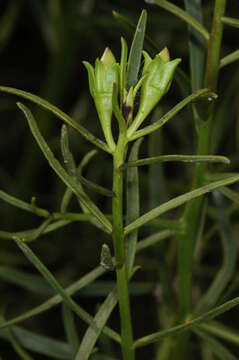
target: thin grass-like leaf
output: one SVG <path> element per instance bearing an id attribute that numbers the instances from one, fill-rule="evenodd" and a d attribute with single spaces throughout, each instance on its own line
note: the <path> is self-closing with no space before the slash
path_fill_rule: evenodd
<path id="1" fill-rule="evenodd" d="M 81 125 L 55 106 L 51 104 L 45 100 L 39 97 L 28 92 L 13 88 L 10 87 L 0 86 L 0 92 L 2 92 L 18 96 L 27 99 L 45 109 L 49 111 L 55 115 L 67 124 L 69 125 L 78 131 L 83 137 L 94 145 L 102 150 L 107 152 L 110 153 L 110 149 L 108 148 L 107 144 L 102 141 L 96 137 Z"/>
<path id="2" fill-rule="evenodd" d="M 136 247 L 137 253 L 151 246 L 155 245 L 159 242 L 174 235 L 175 235 L 176 232 L 173 230 L 164 230 L 151 235 L 141 240 L 137 243 L 137 249 Z"/>
<path id="3" fill-rule="evenodd" d="M 146 336 L 135 341 L 134 346 L 136 348 L 148 345 L 158 341 L 168 336 L 174 336 L 179 334 L 203 323 L 207 321 L 211 320 L 224 313 L 228 311 L 239 304 L 239 297 L 236 297 L 213 309 L 191 320 L 188 320 L 184 323 L 165 330 L 154 333 Z"/>
<path id="4" fill-rule="evenodd" d="M 126 86 L 127 90 L 128 90 L 136 85 L 138 81 L 138 77 L 141 61 L 143 47 L 144 41 L 145 31 L 147 19 L 147 11 L 143 10 L 139 19 L 134 36 L 131 47 L 128 61 L 126 79 Z"/>
<path id="5" fill-rule="evenodd" d="M 239 19 L 235 18 L 227 17 L 222 17 L 221 19 L 224 24 L 234 27 L 239 28 Z"/>
<path id="6" fill-rule="evenodd" d="M 61 179 L 75 194 L 89 211 L 91 213 L 96 217 L 103 226 L 107 232 L 111 233 L 112 229 L 112 226 L 110 222 L 98 208 L 83 191 L 81 191 L 77 185 L 76 181 L 70 177 L 55 157 L 42 136 L 32 115 L 29 109 L 25 106 L 19 103 L 18 104 L 19 108 L 22 110 L 26 117 L 33 135 L 43 153 L 48 161 L 50 165 Z"/>
<path id="7" fill-rule="evenodd" d="M 0 325 L 0 329 L 3 328 L 19 323 L 30 318 L 41 314 L 59 304 L 62 303 L 63 299 L 61 295 L 56 295 L 44 302 L 40 305 L 30 310 L 25 313 L 18 316 L 1 324 Z M 79 280 L 65 289 L 66 294 L 68 294 L 68 296 L 71 296 L 87 285 L 94 281 L 103 274 L 105 273 L 105 270 L 100 266 L 99 266 L 84 276 Z"/>
<path id="8" fill-rule="evenodd" d="M 31 204 L 12 196 L 1 190 L 0 191 L 0 199 L 13 206 L 21 209 L 35 214 L 41 217 L 45 217 L 46 218 L 50 215 L 48 211 L 39 207 L 35 206 L 35 204 Z"/>
<path id="9" fill-rule="evenodd" d="M 15 239 L 15 241 L 20 249 L 21 249 L 30 262 L 34 265 L 46 280 L 53 289 L 58 293 L 59 293 L 65 303 L 85 322 L 93 327 L 97 331 L 98 329 L 95 323 L 93 318 L 81 307 L 70 297 L 64 289 L 57 281 L 55 278 L 37 257 L 27 245 L 18 239 Z M 104 333 L 109 336 L 117 342 L 120 342 L 120 336 L 114 331 L 108 328 L 104 328 Z"/>
<path id="10" fill-rule="evenodd" d="M 201 35 L 196 31 L 189 26 L 189 41 L 190 63 L 190 70 L 191 78 L 192 92 L 202 88 L 204 79 L 205 51 L 205 43 Z M 185 6 L 187 13 L 197 20 L 202 25 L 202 7 L 201 0 L 196 1 L 184 0 Z"/>
<path id="11" fill-rule="evenodd" d="M 184 97 L 188 96 L 191 92 L 190 81 L 189 77 L 187 75 L 181 68 L 177 67 L 175 74 L 175 79 Z M 132 33 L 135 32 L 136 26 L 136 24 L 132 23 L 128 18 L 119 13 L 115 11 L 113 11 L 113 16 L 124 26 Z M 154 42 L 147 34 L 145 34 L 144 43 L 144 48 L 149 51 L 149 52 L 154 54 L 158 53 L 162 50 L 159 45 Z"/>
<path id="12" fill-rule="evenodd" d="M 225 57 L 220 60 L 220 69 L 236 61 L 239 61 L 239 50 L 236 50 L 230 54 L 226 55 Z"/>
<path id="13" fill-rule="evenodd" d="M 208 42 L 209 40 L 209 34 L 202 24 L 184 10 L 168 1 L 164 0 L 145 0 L 147 4 L 148 3 L 151 4 L 155 4 L 163 8 L 178 17 L 189 25 L 194 29 Z"/>
<path id="14" fill-rule="evenodd" d="M 140 208 L 139 189 L 139 185 L 138 172 L 137 168 L 135 169 L 127 169 L 126 191 L 127 201 L 126 220 L 126 224 L 129 224 L 135 220 L 140 216 Z M 126 254 L 126 263 L 128 274 L 130 274 L 132 270 L 136 251 L 136 247 L 138 239 L 138 230 L 132 232 L 127 236 L 125 240 Z M 129 161 L 136 161 L 138 158 L 139 149 L 142 142 L 143 138 L 141 138 L 133 144 L 129 157 Z"/>
<path id="15" fill-rule="evenodd" d="M 19 327 L 13 326 L 11 330 L 17 342 L 23 347 L 28 350 L 59 360 L 59 359 L 72 360 L 73 354 L 72 349 L 69 344 L 40 335 L 24 329 Z M 6 332 L 6 330 L 0 330 L 0 338 L 4 339 L 8 339 Z"/>
<path id="16" fill-rule="evenodd" d="M 203 324 L 205 323 L 200 324 L 199 328 L 205 332 L 209 333 L 210 334 L 235 345 L 239 346 L 239 334 L 238 330 L 233 329 L 230 327 L 224 325 L 216 321 L 212 321 L 208 323 Z"/>
<path id="17" fill-rule="evenodd" d="M 210 100 L 213 95 L 208 89 L 201 89 L 185 98 L 175 106 L 161 118 L 157 121 L 152 124 L 145 127 L 140 130 L 136 131 L 129 140 L 131 141 L 149 134 L 159 129 L 160 128 L 172 118 L 181 110 L 185 107 L 192 102 L 196 101 L 202 97 L 206 97 L 207 95 Z"/>
<path id="18" fill-rule="evenodd" d="M 193 329 L 193 332 L 199 336 L 202 340 L 204 340 L 207 345 L 208 345 L 212 352 L 213 353 L 219 358 L 217 359 L 226 360 L 237 360 L 237 359 L 221 342 L 208 335 L 208 334 L 198 329 Z"/>
<path id="19" fill-rule="evenodd" d="M 78 348 L 79 344 L 79 340 L 76 328 L 76 325 L 74 320 L 74 316 L 72 310 L 67 306 L 63 303 L 62 307 L 62 311 L 63 323 L 68 343 L 71 344 L 74 354 L 75 354 Z"/>
<path id="20" fill-rule="evenodd" d="M 232 201 L 236 204 L 239 205 L 239 194 L 237 192 L 226 187 L 222 187 L 219 191 L 227 198 Z"/>
<path id="21" fill-rule="evenodd" d="M 103 328 L 105 325 L 110 315 L 117 303 L 117 289 L 115 288 L 107 297 L 97 312 L 94 318 L 94 321 L 96 325 L 98 330 L 91 326 L 88 328 L 83 338 L 75 359 L 76 360 L 88 360 L 92 352 L 97 340 L 101 333 Z"/>
<path id="22" fill-rule="evenodd" d="M 25 360 L 33 360 L 33 359 L 22 347 L 16 339 L 13 333 L 12 329 L 8 329 L 5 331 L 8 339 L 16 353 L 20 359 Z M 4 321 L 4 317 L 2 316 L 0 316 L 1 321 Z"/>
<path id="23" fill-rule="evenodd" d="M 228 217 L 223 202 L 222 195 L 218 192 L 213 192 L 214 200 L 216 205 L 218 216 L 218 221 L 219 231 L 221 239 L 223 251 L 223 264 L 221 268 L 207 291 L 204 295 L 199 304 L 198 313 L 202 313 L 208 310 L 214 306 L 220 298 L 221 294 L 228 284 L 232 277 L 235 270 L 237 255 L 237 249 L 236 242 L 230 230 L 230 225 Z"/>
<path id="24" fill-rule="evenodd" d="M 184 204 L 190 201 L 216 189 L 239 181 L 239 175 L 230 177 L 224 180 L 213 182 L 210 184 L 206 185 L 194 190 L 179 196 L 159 206 L 143 215 L 129 225 L 125 227 L 125 234 L 127 234 L 142 226 L 148 222 L 158 217 L 164 213 Z"/>
<path id="25" fill-rule="evenodd" d="M 156 163 L 167 162 L 175 161 L 184 162 L 197 163 L 202 162 L 206 162 L 230 164 L 230 160 L 226 157 L 222 156 L 207 155 L 203 156 L 195 155 L 159 155 L 161 156 L 157 156 L 138 160 L 134 161 L 131 160 L 124 164 L 124 168 L 132 167 L 136 167 L 154 164 Z"/>
<path id="26" fill-rule="evenodd" d="M 31 292 L 39 294 L 52 294 L 52 290 L 46 281 L 39 276 L 31 274 L 28 273 L 12 267 L 0 265 L 0 278 L 4 281 L 21 287 L 26 289 Z"/>
<path id="27" fill-rule="evenodd" d="M 40 305 L 30 310 L 25 313 L 20 315 L 1 324 L 0 325 L 0 329 L 14 325 L 33 317 L 41 314 L 59 304 L 63 301 L 61 295 L 55 295 L 55 296 L 46 301 Z M 93 270 L 89 273 L 84 276 L 73 284 L 66 288 L 65 291 L 69 296 L 71 296 L 93 282 L 103 274 L 106 273 L 102 266 L 99 266 Z M 136 252 L 140 251 L 147 248 L 168 237 L 174 235 L 174 231 L 168 230 L 164 230 L 144 239 L 137 243 Z"/>

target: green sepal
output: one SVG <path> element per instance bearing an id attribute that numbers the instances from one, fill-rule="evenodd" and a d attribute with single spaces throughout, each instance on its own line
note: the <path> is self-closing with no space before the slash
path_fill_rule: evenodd
<path id="1" fill-rule="evenodd" d="M 95 78 L 94 69 L 92 65 L 88 62 L 87 61 L 83 61 L 83 63 L 86 68 L 88 73 L 89 85 L 90 92 L 92 97 L 94 97 L 95 91 Z"/>
<path id="2" fill-rule="evenodd" d="M 132 136 L 133 133 L 137 130 L 144 120 L 161 99 L 168 91 L 174 75 L 174 73 L 178 65 L 181 61 L 181 59 L 177 59 L 167 62 L 162 59 L 159 53 L 147 66 L 145 73 L 145 79 L 143 82 L 141 89 L 141 95 L 139 109 L 137 114 L 131 126 L 128 130 L 128 137 Z"/>

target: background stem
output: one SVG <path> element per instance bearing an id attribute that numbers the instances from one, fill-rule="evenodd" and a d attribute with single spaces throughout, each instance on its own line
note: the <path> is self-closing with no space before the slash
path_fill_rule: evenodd
<path id="1" fill-rule="evenodd" d="M 202 198 L 189 202 L 186 207 L 184 215 L 185 229 L 185 233 L 179 236 L 178 251 L 179 283 L 179 293 L 180 315 L 181 319 L 185 319 L 192 311 L 192 282 L 193 260 L 193 254 L 197 229 L 200 217 L 200 211 L 203 200 Z M 208 48 L 205 82 L 206 87 L 213 91 L 217 91 L 217 84 L 219 72 L 219 67 L 221 44 L 223 26 L 221 19 L 225 11 L 226 0 L 216 0 L 215 2 L 212 26 Z M 198 126 L 198 138 L 197 155 L 207 155 L 210 151 L 210 146 L 211 126 L 214 113 L 214 104 L 210 104 L 208 111 L 208 115 L 207 120 L 203 119 L 199 119 Z M 207 163 L 197 165 L 195 170 L 192 188 L 200 187 L 203 183 L 205 173 L 207 169 Z M 188 354 L 188 333 L 179 338 L 176 354 L 177 359 L 185 359 L 186 354 Z"/>

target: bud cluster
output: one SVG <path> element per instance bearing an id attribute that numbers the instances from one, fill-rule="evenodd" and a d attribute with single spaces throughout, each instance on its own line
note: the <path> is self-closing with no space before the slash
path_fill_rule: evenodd
<path id="1" fill-rule="evenodd" d="M 120 107 L 122 116 L 127 124 L 127 136 L 129 140 L 142 123 L 168 91 L 170 87 L 175 71 L 181 59 L 170 60 L 168 49 L 164 48 L 153 60 L 148 53 L 143 50 L 144 62 L 144 67 L 140 78 L 135 87 L 127 90 L 124 88 L 122 97 L 123 103 Z M 127 68 L 127 64 L 117 63 L 113 54 L 109 48 L 106 48 L 103 55 L 100 60 L 96 59 L 94 68 L 89 62 L 83 62 L 88 72 L 90 93 L 94 100 L 96 108 L 104 135 L 108 146 L 113 154 L 116 147 L 111 128 L 112 117 L 114 110 L 113 101 L 114 92 L 118 93 L 123 80 L 119 78 L 123 73 L 119 67 Z M 135 97 L 140 88 L 140 101 L 137 113 L 133 119 L 133 110 Z"/>

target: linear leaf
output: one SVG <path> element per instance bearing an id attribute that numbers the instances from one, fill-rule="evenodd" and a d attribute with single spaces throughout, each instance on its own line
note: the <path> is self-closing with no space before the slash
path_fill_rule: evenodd
<path id="1" fill-rule="evenodd" d="M 189 41 L 190 63 L 190 70 L 191 78 L 192 92 L 202 88 L 204 79 L 205 51 L 205 43 L 201 35 L 194 29 L 189 26 L 188 30 L 189 32 Z M 195 18 L 202 25 L 202 7 L 201 0 L 194 1 L 188 0 L 184 0 L 185 8 L 188 14 Z"/>
<path id="2" fill-rule="evenodd" d="M 199 328 L 203 330 L 203 331 L 213 335 L 214 336 L 218 337 L 223 340 L 227 341 L 238 346 L 239 346 L 239 332 L 236 330 L 235 330 L 216 321 L 210 321 L 212 322 L 200 324 L 200 326 Z"/>
<path id="3" fill-rule="evenodd" d="M 94 321 L 97 327 L 97 332 L 94 327 L 90 326 L 87 330 L 83 338 L 75 359 L 76 360 L 88 360 L 92 352 L 97 340 L 101 333 L 103 328 L 105 325 L 110 315 L 117 303 L 118 298 L 117 297 L 117 288 L 114 288 L 106 298 L 102 305 L 101 305 L 94 318 Z"/>
<path id="4" fill-rule="evenodd" d="M 184 97 L 188 96 L 191 93 L 190 80 L 186 73 L 180 68 L 177 68 L 175 74 L 175 79 Z M 131 33 L 135 32 L 136 26 L 136 24 L 132 23 L 128 18 L 119 13 L 115 11 L 113 11 L 113 16 L 122 24 L 128 29 L 129 29 Z M 145 34 L 144 43 L 144 47 L 151 53 L 157 53 L 161 51 L 162 50 L 159 45 L 154 42 L 147 34 Z"/>
<path id="5" fill-rule="evenodd" d="M 42 217 L 47 217 L 49 216 L 49 212 L 46 210 L 38 207 L 33 204 L 28 203 L 22 200 L 10 195 L 5 192 L 1 190 L 0 191 L 0 199 L 11 205 L 19 208 L 23 210 L 28 211 Z"/>
<path id="6" fill-rule="evenodd" d="M 19 327 L 13 327 L 11 329 L 13 334 L 16 339 L 24 348 L 49 357 L 56 359 L 61 359 L 72 360 L 73 353 L 71 347 L 67 343 L 55 340 L 32 332 Z M 7 339 L 6 330 L 0 330 L 0 338 Z"/>
<path id="7" fill-rule="evenodd" d="M 220 69 L 234 62 L 239 60 L 239 49 L 227 55 L 223 58 L 220 61 Z"/>
<path id="8" fill-rule="evenodd" d="M 16 339 L 13 332 L 11 328 L 9 330 L 8 328 L 5 332 L 7 336 L 7 338 L 11 344 L 16 353 L 19 357 L 20 359 L 25 360 L 33 360 L 33 359 L 22 347 Z M 1 321 L 4 321 L 4 317 L 2 316 L 0 316 Z"/>
<path id="9" fill-rule="evenodd" d="M 137 243 L 137 253 L 141 251 L 150 246 L 152 246 L 165 239 L 174 235 L 175 235 L 175 231 L 173 230 L 164 230 L 151 235 L 141 240 Z"/>
<path id="10" fill-rule="evenodd" d="M 42 278 L 42 277 L 28 273 L 12 267 L 0 265 L 0 278 L 5 281 L 24 288 L 31 292 L 43 294 L 52 294 L 52 291 L 48 284 Z"/>
<path id="11" fill-rule="evenodd" d="M 81 125 L 66 114 L 61 110 L 55 106 L 51 104 L 45 100 L 39 97 L 28 92 L 13 88 L 10 87 L 0 86 L 0 92 L 2 92 L 12 94 L 26 99 L 29 100 L 43 108 L 49 111 L 55 115 L 67 124 L 74 128 L 75 129 L 87 140 L 102 150 L 107 152 L 110 153 L 110 149 L 108 148 L 107 144 L 102 141 L 96 137 Z"/>
<path id="12" fill-rule="evenodd" d="M 222 244 L 223 252 L 223 263 L 221 268 L 214 279 L 210 286 L 200 301 L 198 309 L 198 313 L 202 313 L 208 310 L 215 305 L 220 298 L 221 294 L 228 284 L 232 277 L 235 270 L 237 256 L 237 247 L 236 242 L 232 235 L 230 223 L 226 212 L 221 193 L 214 191 L 213 195 L 217 211 L 217 220 Z"/>
<path id="13" fill-rule="evenodd" d="M 23 314 L 20 315 L 1 324 L 0 325 L 0 329 L 8 327 L 16 324 L 35 316 L 41 314 L 59 304 L 63 301 L 61 295 L 56 295 L 48 300 Z M 98 266 L 79 280 L 74 283 L 65 289 L 65 292 L 70 296 L 74 294 L 93 282 L 103 274 L 106 273 L 102 266 Z M 169 230 L 165 230 L 151 236 L 144 239 L 137 243 L 136 252 L 154 245 L 158 241 L 162 240 L 173 235 L 174 235 L 174 231 Z"/>
<path id="14" fill-rule="evenodd" d="M 230 160 L 226 157 L 222 156 L 207 155 L 203 156 L 195 155 L 161 155 L 159 156 L 151 157 L 149 158 L 141 159 L 134 161 L 131 160 L 124 164 L 124 167 L 128 168 L 129 167 L 135 167 L 154 164 L 156 163 L 167 162 L 175 161 L 184 162 L 198 163 L 199 162 L 214 162 L 219 163 L 230 164 Z"/>
<path id="15" fill-rule="evenodd" d="M 93 327 L 97 331 L 98 329 L 95 323 L 93 318 L 81 307 L 69 296 L 63 287 L 59 284 L 55 278 L 37 257 L 27 245 L 18 239 L 15 239 L 15 241 L 19 247 L 28 259 L 38 270 L 55 291 L 59 293 L 65 303 L 85 322 Z M 106 327 L 103 331 L 109 336 L 116 341 L 120 343 L 120 336 L 114 331 Z"/>
<path id="16" fill-rule="evenodd" d="M 158 341 L 168 336 L 177 335 L 185 331 L 191 330 L 193 327 L 203 323 L 212 319 L 228 311 L 239 304 L 239 297 L 236 297 L 213 309 L 191 320 L 188 320 L 184 323 L 165 330 L 154 333 L 141 338 L 136 340 L 134 344 L 135 348 L 145 346 Z"/>
<path id="17" fill-rule="evenodd" d="M 234 27 L 239 28 L 239 19 L 235 18 L 226 17 L 222 17 L 221 19 L 224 24 Z"/>
<path id="18" fill-rule="evenodd" d="M 206 333 L 198 329 L 193 329 L 193 332 L 198 335 L 201 339 L 205 341 L 211 350 L 219 359 L 224 360 L 237 360 L 237 359 L 222 343 L 210 336 Z"/>
<path id="19" fill-rule="evenodd" d="M 239 194 L 237 192 L 226 187 L 222 187 L 219 191 L 227 198 L 232 201 L 236 204 L 239 205 Z"/>
<path id="20" fill-rule="evenodd" d="M 220 187 L 227 185 L 232 184 L 239 181 L 239 174 L 226 179 L 214 182 L 179 196 L 159 206 L 143 215 L 129 225 L 125 227 L 125 234 L 127 234 L 142 226 L 148 222 L 156 218 L 162 214 L 166 212 L 184 204 L 189 201 L 199 197 L 203 195 Z"/>
<path id="21" fill-rule="evenodd" d="M 73 313 L 71 309 L 64 303 L 62 305 L 62 311 L 63 323 L 68 343 L 72 345 L 71 346 L 75 354 L 77 350 L 79 345 L 79 341 L 78 337 Z"/>
<path id="22" fill-rule="evenodd" d="M 164 0 L 145 0 L 147 4 L 148 3 L 151 4 L 155 4 L 161 7 L 170 12 L 184 21 L 199 33 L 201 34 L 204 39 L 208 42 L 209 40 L 209 34 L 202 24 L 193 17 L 190 15 L 185 11 L 184 10 L 168 1 Z"/>
<path id="23" fill-rule="evenodd" d="M 127 200 L 126 221 L 127 225 L 137 219 L 140 215 L 140 208 L 139 189 L 138 169 L 127 169 L 126 192 Z M 136 249 L 136 246 L 138 238 L 138 230 L 132 232 L 127 236 L 125 240 L 126 254 L 126 261 L 128 274 L 130 274 L 133 267 Z M 133 144 L 129 157 L 129 161 L 134 161 L 138 159 L 138 155 L 139 151 L 143 138 L 141 138 Z"/>
<path id="24" fill-rule="evenodd" d="M 208 89 L 201 89 L 190 95 L 184 99 L 175 106 L 161 118 L 157 121 L 152 124 L 145 127 L 140 130 L 136 131 L 129 140 L 131 141 L 149 134 L 159 129 L 160 128 L 172 118 L 181 110 L 190 103 L 199 99 L 202 97 L 206 97 L 207 95 L 210 100 L 213 95 Z"/>
<path id="25" fill-rule="evenodd" d="M 57 294 L 48 300 L 39 305 L 23 314 L 20 315 L 12 319 L 0 324 L 0 329 L 3 328 L 16 324 L 45 312 L 46 311 L 61 303 L 62 303 L 63 299 L 62 296 Z M 75 293 L 89 284 L 94 281 L 103 274 L 105 273 L 105 270 L 100 266 L 99 266 L 93 270 L 89 273 L 84 276 L 79 280 L 74 283 L 65 289 L 65 292 L 69 295 L 67 296 L 71 296 Z"/>
<path id="26" fill-rule="evenodd" d="M 142 53 L 144 41 L 145 31 L 147 19 L 147 11 L 143 10 L 139 19 L 134 36 L 131 47 L 129 55 L 127 70 L 126 79 L 126 87 L 128 91 L 132 85 L 133 87 L 137 84 L 138 80 L 138 76 L 141 62 Z"/>
<path id="27" fill-rule="evenodd" d="M 107 232 L 111 233 L 112 229 L 112 226 L 110 222 L 98 208 L 89 198 L 86 194 L 79 189 L 75 180 L 70 177 L 55 157 L 42 136 L 32 115 L 30 111 L 27 107 L 22 104 L 18 103 L 19 108 L 22 110 L 26 117 L 33 135 L 43 153 L 48 161 L 50 165 L 61 179 L 75 194 L 89 211 L 91 213 L 96 217 L 106 230 Z"/>

